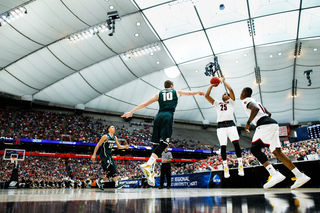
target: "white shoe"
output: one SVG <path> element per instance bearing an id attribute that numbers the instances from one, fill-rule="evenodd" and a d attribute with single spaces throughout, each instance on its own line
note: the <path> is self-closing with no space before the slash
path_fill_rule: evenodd
<path id="1" fill-rule="evenodd" d="M 100 190 L 104 191 L 103 185 L 100 180 L 96 180 L 97 185 Z"/>
<path id="2" fill-rule="evenodd" d="M 144 174 L 145 178 L 149 179 L 147 178 L 149 178 L 151 174 L 152 166 L 148 164 L 145 163 L 145 164 L 140 165 L 141 170 Z"/>
<path id="3" fill-rule="evenodd" d="M 151 171 L 151 175 L 147 178 L 149 186 L 150 185 L 151 186 L 155 186 L 155 181 L 154 177 L 155 175 L 154 171 Z"/>
<path id="4" fill-rule="evenodd" d="M 240 176 L 244 176 L 244 170 L 243 165 L 239 165 L 238 168 L 238 175 Z"/>
<path id="5" fill-rule="evenodd" d="M 297 178 L 291 178 L 296 181 L 295 182 L 291 187 L 291 189 L 295 189 L 298 188 L 310 180 L 311 178 L 304 174 L 302 174 L 302 176 Z"/>
<path id="6" fill-rule="evenodd" d="M 225 167 L 224 170 L 224 178 L 229 178 L 230 176 L 229 172 L 229 168 L 227 167 Z"/>
<path id="7" fill-rule="evenodd" d="M 264 184 L 263 187 L 265 189 L 271 188 L 272 187 L 278 183 L 284 180 L 285 178 L 284 174 L 283 176 L 278 170 L 277 173 L 274 175 L 269 176 L 268 181 L 267 179 L 267 183 Z"/>

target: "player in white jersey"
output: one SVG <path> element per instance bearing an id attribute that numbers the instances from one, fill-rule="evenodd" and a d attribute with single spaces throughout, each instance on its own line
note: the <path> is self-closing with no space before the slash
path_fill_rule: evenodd
<path id="1" fill-rule="evenodd" d="M 225 78 L 222 76 L 221 80 L 224 84 L 230 93 L 229 95 L 227 92 L 222 95 L 222 101 L 215 99 L 213 99 L 210 95 L 213 86 L 215 85 L 211 84 L 206 93 L 205 97 L 209 102 L 215 106 L 217 113 L 217 123 L 218 121 L 217 130 L 217 135 L 220 143 L 221 151 L 221 156 L 223 160 L 224 172 L 224 178 L 229 178 L 230 177 L 228 165 L 226 155 L 227 139 L 228 141 L 228 137 L 234 146 L 237 157 L 238 163 L 238 175 L 244 176 L 244 172 L 243 167 L 241 151 L 239 144 L 239 137 L 237 129 L 233 120 L 233 116 L 235 103 L 235 96 L 233 90 L 230 85 L 225 82 Z"/>
<path id="2" fill-rule="evenodd" d="M 242 90 L 240 97 L 243 107 L 249 118 L 245 127 L 245 131 L 249 132 L 250 125 L 251 121 L 256 127 L 252 142 L 251 152 L 267 170 L 270 175 L 267 183 L 262 186 L 266 189 L 272 187 L 285 179 L 285 176 L 280 173 L 281 172 L 275 170 L 268 160 L 267 157 L 261 150 L 262 147 L 269 147 L 270 151 L 289 169 L 290 169 L 295 176 L 295 183 L 291 187 L 291 189 L 295 189 L 301 186 L 311 179 L 310 177 L 300 172 L 286 155 L 282 153 L 281 149 L 281 145 L 279 137 L 279 127 L 276 121 L 271 118 L 271 113 L 269 113 L 265 107 L 264 107 L 258 102 L 251 98 L 252 92 L 252 88 L 247 87 Z"/>

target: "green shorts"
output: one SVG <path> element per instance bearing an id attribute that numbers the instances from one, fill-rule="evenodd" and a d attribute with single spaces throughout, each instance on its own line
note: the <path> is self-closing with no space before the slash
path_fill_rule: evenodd
<path id="1" fill-rule="evenodd" d="M 171 112 L 166 111 L 162 112 L 159 112 L 156 116 L 154 122 L 152 139 L 151 142 L 158 143 L 161 141 L 162 141 L 165 143 L 169 144 L 169 141 L 172 135 L 173 121 L 173 113 Z"/>
<path id="2" fill-rule="evenodd" d="M 105 173 L 106 172 L 107 177 L 115 177 L 116 175 L 116 166 L 114 161 L 111 155 L 109 154 L 108 153 L 106 157 L 104 154 L 100 154 L 100 158 L 102 162 L 102 167 Z"/>

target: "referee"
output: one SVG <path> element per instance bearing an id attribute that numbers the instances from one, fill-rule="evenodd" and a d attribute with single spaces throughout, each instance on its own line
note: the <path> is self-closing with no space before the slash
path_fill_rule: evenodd
<path id="1" fill-rule="evenodd" d="M 170 189 L 171 183 L 171 162 L 173 158 L 171 152 L 168 152 L 168 147 L 169 147 L 168 145 L 162 153 L 162 164 L 161 169 L 160 184 L 159 189 L 163 189 L 164 179 L 166 175 L 167 183 L 167 189 Z"/>

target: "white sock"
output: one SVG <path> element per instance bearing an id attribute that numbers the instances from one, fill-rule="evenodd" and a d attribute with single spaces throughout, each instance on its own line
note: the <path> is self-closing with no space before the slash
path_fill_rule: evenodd
<path id="1" fill-rule="evenodd" d="M 224 168 L 228 168 L 228 165 L 227 160 L 224 160 L 223 162 L 223 166 Z"/>
<path id="2" fill-rule="evenodd" d="M 118 181 L 116 181 L 115 184 L 115 186 L 118 186 Z"/>
<path id="3" fill-rule="evenodd" d="M 270 175 L 275 175 L 277 173 L 273 166 L 270 164 L 266 167 L 266 168 Z"/>
<path id="4" fill-rule="evenodd" d="M 302 174 L 296 166 L 292 171 L 291 169 L 292 172 L 297 178 L 302 176 Z"/>
<path id="5" fill-rule="evenodd" d="M 155 158 L 151 156 L 147 162 L 147 164 L 152 166 L 153 164 L 156 160 Z"/>
<path id="6" fill-rule="evenodd" d="M 242 160 L 242 158 L 237 158 L 238 161 L 238 165 L 241 166 L 243 165 Z"/>

